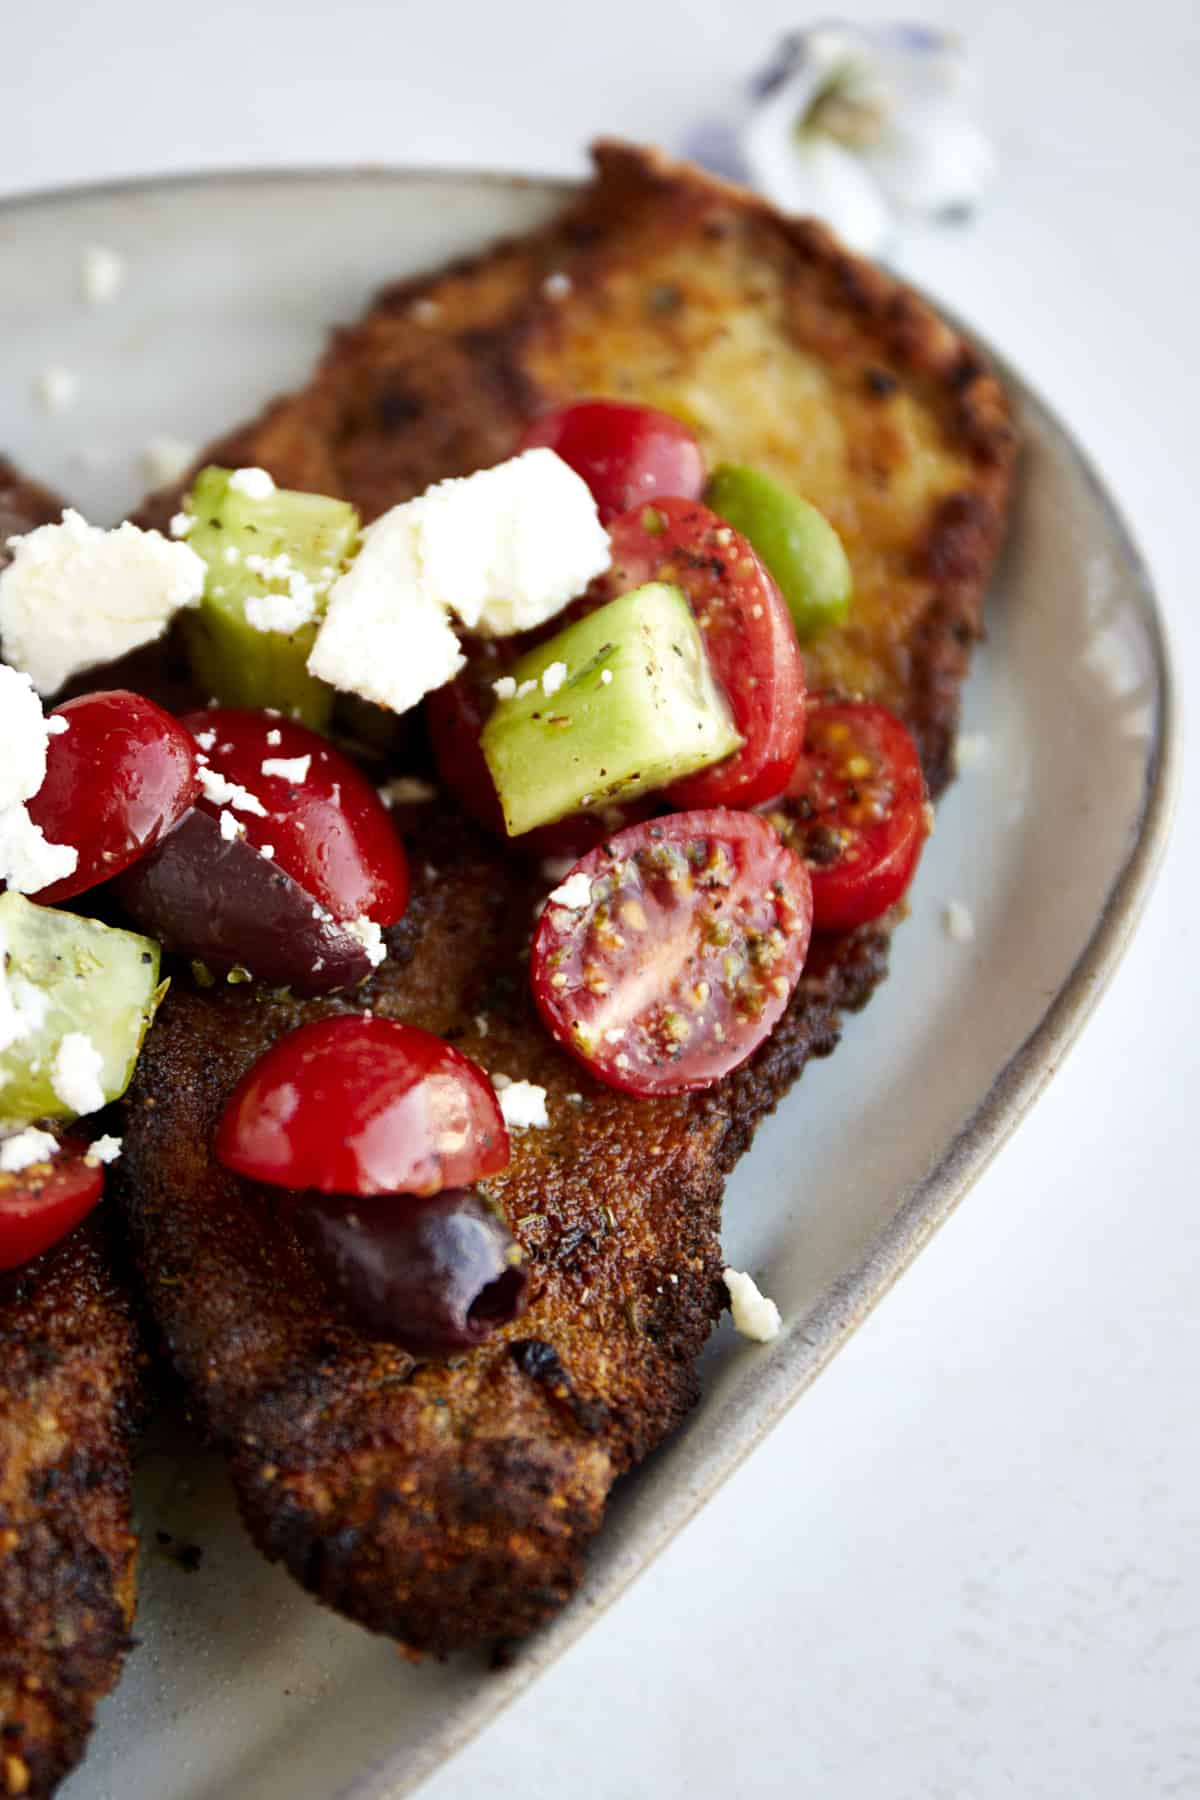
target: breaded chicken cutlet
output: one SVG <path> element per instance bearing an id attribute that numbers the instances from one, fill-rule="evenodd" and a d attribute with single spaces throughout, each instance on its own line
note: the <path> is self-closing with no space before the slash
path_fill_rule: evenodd
<path id="1" fill-rule="evenodd" d="M 818 943 L 782 1024 L 748 1064 L 704 1094 L 635 1100 L 602 1087 L 558 1050 L 535 1017 L 522 952 L 546 881 L 442 801 L 403 818 L 415 880 L 410 911 L 388 935 L 391 958 L 353 999 L 301 1002 L 177 981 L 150 1035 L 129 1097 L 125 1155 L 116 1172 L 149 1301 L 201 1419 L 226 1448 L 241 1507 L 255 1542 L 329 1605 L 416 1648 L 439 1652 L 530 1631 L 569 1597 L 613 1482 L 675 1428 L 697 1396 L 694 1361 L 721 1308 L 719 1214 L 724 1176 L 810 1057 L 833 1049 L 843 1009 L 863 1004 L 884 972 L 891 921 Z M 711 459 L 756 464 L 815 502 L 839 528 L 854 570 L 852 617 L 805 650 L 809 687 L 877 697 L 900 713 L 916 736 L 932 793 L 948 780 L 961 685 L 1005 519 L 1015 448 L 1007 398 L 976 352 L 895 281 L 844 252 L 821 226 L 784 221 L 762 201 L 642 150 L 602 145 L 596 180 L 546 228 L 447 270 L 389 288 L 357 326 L 337 333 L 312 382 L 212 448 L 204 460 L 265 467 L 279 484 L 346 497 L 369 519 L 434 482 L 511 456 L 523 426 L 545 406 L 583 395 L 612 394 L 654 404 L 685 419 Z M 486 1067 L 545 1086 L 551 1126 L 517 1136 L 510 1168 L 488 1184 L 532 1264 L 532 1301 L 525 1315 L 470 1355 L 426 1364 L 348 1328 L 268 1194 L 216 1163 L 210 1146 L 225 1100 L 243 1071 L 284 1032 L 302 1021 L 362 1005 L 444 1035 Z M 164 525 L 180 490 L 152 499 L 141 520 Z"/>

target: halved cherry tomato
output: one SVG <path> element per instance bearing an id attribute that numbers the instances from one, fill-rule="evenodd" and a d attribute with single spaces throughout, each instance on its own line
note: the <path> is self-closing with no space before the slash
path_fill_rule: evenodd
<path id="1" fill-rule="evenodd" d="M 215 708 L 188 713 L 181 721 L 198 742 L 211 770 L 245 789 L 266 808 L 266 816 L 232 805 L 232 816 L 252 848 L 272 847 L 274 862 L 338 920 L 366 918 L 386 927 L 400 919 L 408 901 L 408 871 L 403 847 L 391 817 L 368 779 L 323 737 L 294 721 L 261 711 Z M 264 773 L 264 763 L 296 763 L 295 771 Z M 216 818 L 225 808 L 204 797 L 197 804 Z"/>
<path id="2" fill-rule="evenodd" d="M 750 808 L 778 793 L 791 773 L 803 739 L 805 681 L 802 661 L 790 615 L 777 587 L 744 538 L 707 509 L 691 501 L 667 498 L 624 514 L 611 524 L 612 567 L 593 587 L 605 597 L 627 592 L 649 581 L 674 582 L 683 589 L 703 631 L 715 674 L 725 691 L 744 745 L 732 756 L 673 785 L 666 798 L 683 809 L 724 805 Z"/>
<path id="3" fill-rule="evenodd" d="M 0 1172 L 0 1272 L 20 1267 L 65 1237 L 97 1205 L 105 1183 L 102 1165 L 85 1161 L 87 1146 L 75 1138 L 65 1138 L 51 1162 L 37 1164 L 16 1173 Z"/>
<path id="4" fill-rule="evenodd" d="M 556 408 L 533 421 L 519 440 L 518 453 L 534 447 L 549 447 L 573 468 L 589 486 L 603 523 L 640 503 L 666 495 L 698 499 L 705 482 L 704 456 L 693 434 L 677 419 L 654 408 L 611 399 L 587 399 Z"/>
<path id="5" fill-rule="evenodd" d="M 178 821 L 198 792 L 195 744 L 186 729 L 150 699 L 124 689 L 83 695 L 56 708 L 51 716 L 67 721 L 67 729 L 48 738 L 46 779 L 28 806 L 29 815 L 51 842 L 74 845 L 80 858 L 72 874 L 32 895 L 40 903 L 49 904 L 70 898 L 121 872 L 151 849 Z"/>
<path id="6" fill-rule="evenodd" d="M 242 1078 L 226 1106 L 215 1142 L 218 1159 L 241 1175 L 287 1188 L 360 1195 L 427 1194 L 470 1183 L 504 1169 L 510 1156 L 507 1130 L 491 1082 L 477 1066 L 444 1041 L 415 1027 L 368 1015 L 347 1015 L 310 1022 L 282 1037 Z"/>
<path id="7" fill-rule="evenodd" d="M 490 682 L 504 672 L 504 663 L 484 654 L 455 679 L 426 699 L 426 721 L 440 776 L 467 813 L 511 849 L 534 859 L 578 857 L 623 826 L 652 815 L 656 808 L 649 799 L 609 805 L 600 811 L 575 814 L 512 839 L 508 837 L 498 796 L 480 745 L 480 733 L 494 703 Z"/>
<path id="8" fill-rule="evenodd" d="M 918 749 L 904 724 L 889 710 L 872 702 L 823 700 L 809 702 L 804 750 L 784 795 L 762 810 L 786 843 L 805 859 L 811 875 L 815 926 L 823 930 L 845 930 L 881 916 L 903 895 L 913 876 L 930 824 Z"/>
<path id="9" fill-rule="evenodd" d="M 544 1023 L 558 1042 L 609 1085 L 636 1095 L 675 1093 L 706 1087 L 745 1061 L 771 1031 L 786 1007 L 804 966 L 813 916 L 807 869 L 763 819 L 754 814 L 713 809 L 677 814 L 627 829 L 582 859 L 564 885 L 578 890 L 582 905 L 548 900 L 532 942 L 533 995 Z"/>

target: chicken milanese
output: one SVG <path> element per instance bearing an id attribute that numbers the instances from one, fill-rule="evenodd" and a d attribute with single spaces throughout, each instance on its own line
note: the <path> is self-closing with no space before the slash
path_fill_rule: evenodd
<path id="1" fill-rule="evenodd" d="M 135 1542 L 129 1522 L 133 1443 L 139 1397 L 139 1343 L 128 1300 L 110 1270 L 102 1215 L 96 1215 L 20 1272 L 0 1275 L 0 1795 L 48 1795 L 82 1756 L 96 1704 L 113 1687 L 129 1644 L 134 1612 Z M 61 504 L 0 457 L 0 562 L 8 537 L 59 518 Z"/>
<path id="2" fill-rule="evenodd" d="M 809 1058 L 834 1048 L 842 1010 L 862 1004 L 884 973 L 891 921 L 818 943 L 782 1023 L 750 1062 L 705 1093 L 633 1101 L 600 1085 L 558 1050 L 536 1018 L 522 956 L 544 879 L 443 801 L 398 810 L 415 879 L 409 912 L 388 934 L 390 959 L 352 998 L 303 1002 L 177 979 L 150 1035 L 128 1101 L 125 1156 L 115 1171 L 151 1306 L 201 1419 L 227 1449 L 241 1507 L 256 1543 L 328 1604 L 417 1648 L 438 1652 L 530 1631 L 568 1598 L 613 1482 L 673 1430 L 697 1396 L 694 1362 L 721 1308 L 719 1213 L 724 1176 Z M 311 383 L 214 447 L 205 460 L 265 467 L 279 484 L 348 498 L 369 519 L 433 483 L 507 458 L 529 418 L 551 403 L 591 393 L 645 400 L 686 420 L 709 456 L 764 467 L 821 506 L 843 536 L 856 579 L 852 617 L 805 650 L 809 686 L 877 697 L 902 715 L 917 739 L 932 793 L 948 780 L 961 683 L 1005 517 L 1015 446 L 1006 397 L 975 352 L 894 281 L 846 254 L 820 226 L 784 221 L 756 199 L 640 150 L 601 146 L 596 181 L 547 228 L 469 262 L 388 289 L 358 326 L 338 333 Z M 531 1262 L 531 1303 L 524 1316 L 467 1356 L 423 1364 L 344 1325 L 269 1192 L 222 1169 L 210 1149 L 225 1099 L 248 1066 L 294 1024 L 362 1006 L 446 1036 L 487 1069 L 546 1087 L 550 1127 L 517 1134 L 510 1168 L 487 1184 Z M 142 522 L 164 524 L 178 490 L 150 501 Z"/>

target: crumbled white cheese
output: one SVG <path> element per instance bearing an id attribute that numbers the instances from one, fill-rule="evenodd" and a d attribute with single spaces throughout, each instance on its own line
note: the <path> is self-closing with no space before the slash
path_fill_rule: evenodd
<path id="1" fill-rule="evenodd" d="M 614 678 L 613 671 L 609 668 L 605 668 L 601 671 L 600 680 L 602 685 L 607 685 L 611 684 Z"/>
<path id="2" fill-rule="evenodd" d="M 311 753 L 292 758 L 267 758 L 263 760 L 261 767 L 264 776 L 277 777 L 293 785 L 303 784 L 308 777 L 312 761 Z"/>
<path id="3" fill-rule="evenodd" d="M 774 1301 L 763 1295 L 750 1275 L 727 1267 L 723 1272 L 723 1280 L 730 1296 L 733 1324 L 744 1337 L 763 1344 L 777 1337 L 782 1322 L 780 1312 Z"/>
<path id="4" fill-rule="evenodd" d="M 364 947 L 372 966 L 378 967 L 387 958 L 387 949 L 379 924 L 364 915 L 355 919 L 341 922 L 341 928 L 357 939 Z"/>
<path id="5" fill-rule="evenodd" d="M 107 304 L 115 298 L 124 283 L 126 272 L 125 259 L 116 251 L 106 246 L 92 245 L 82 251 L 80 270 L 81 285 L 84 298 L 91 305 Z"/>
<path id="6" fill-rule="evenodd" d="M 538 685 L 537 679 L 531 678 L 521 682 L 517 687 L 515 697 L 520 699 L 535 691 Z"/>
<path id="7" fill-rule="evenodd" d="M 177 540 L 186 538 L 195 526 L 196 522 L 195 516 L 184 511 L 180 511 L 173 515 L 169 524 L 169 534 L 172 538 Z"/>
<path id="8" fill-rule="evenodd" d="M 969 908 L 961 900 L 953 899 L 945 904 L 943 911 L 943 925 L 947 935 L 956 942 L 969 942 L 975 937 L 974 922 Z"/>
<path id="9" fill-rule="evenodd" d="M 197 770 L 203 796 L 217 807 L 231 806 L 238 811 L 262 817 L 268 817 L 268 810 L 257 797 L 243 786 L 229 780 L 218 772 L 201 765 Z"/>
<path id="10" fill-rule="evenodd" d="M 544 279 L 542 286 L 544 295 L 551 300 L 558 301 L 566 299 L 572 291 L 572 282 L 570 276 L 561 271 L 554 271 Z"/>
<path id="11" fill-rule="evenodd" d="M 47 717 L 45 721 L 47 736 L 52 737 L 66 734 L 70 728 L 70 721 L 64 716 L 60 714 L 54 714 Z"/>
<path id="12" fill-rule="evenodd" d="M 92 1141 L 84 1159 L 89 1163 L 99 1163 L 103 1165 L 109 1165 L 118 1159 L 123 1150 L 123 1139 L 119 1136 L 107 1134 Z"/>
<path id="13" fill-rule="evenodd" d="M 60 1041 L 51 1069 L 51 1085 L 57 1098 L 75 1114 L 84 1115 L 98 1110 L 106 1104 L 106 1097 L 100 1082 L 103 1058 L 91 1039 L 81 1032 L 68 1032 Z"/>
<path id="14" fill-rule="evenodd" d="M 317 600 L 315 591 L 294 593 L 288 592 L 247 596 L 244 607 L 246 621 L 254 629 L 261 632 L 275 632 L 290 636 L 314 620 L 317 612 Z"/>
<path id="15" fill-rule="evenodd" d="M 223 808 L 219 815 L 219 828 L 222 839 L 227 842 L 235 841 L 239 836 L 244 835 L 244 829 L 236 819 L 231 811 Z"/>
<path id="16" fill-rule="evenodd" d="M 989 752 L 989 739 L 986 733 L 960 733 L 956 741 L 954 755 L 956 772 L 961 773 L 977 767 L 986 760 Z"/>
<path id="17" fill-rule="evenodd" d="M 41 694 L 52 694 L 72 677 L 161 638 L 178 610 L 198 604 L 204 588 L 205 564 L 188 546 L 126 523 L 109 532 L 91 526 L 76 512 L 68 508 L 59 524 L 48 524 L 8 541 L 13 560 L 0 574 L 0 639 L 6 660 L 29 673 Z"/>
<path id="18" fill-rule="evenodd" d="M 38 395 L 45 412 L 56 415 L 68 410 L 76 402 L 79 386 L 79 377 L 75 372 L 60 365 L 51 365 L 41 372 L 36 383 Z"/>
<path id="19" fill-rule="evenodd" d="M 153 488 L 178 483 L 197 459 L 199 449 L 195 444 L 170 435 L 158 435 L 149 440 L 144 447 L 139 458 L 141 472 L 146 483 Z"/>
<path id="20" fill-rule="evenodd" d="M 217 739 L 216 730 L 208 729 L 193 731 L 194 740 L 202 752 L 210 752 L 215 746 Z M 270 733 L 267 740 L 270 741 Z"/>
<path id="21" fill-rule="evenodd" d="M 263 843 L 257 846 L 258 855 L 259 854 L 268 860 L 273 860 L 276 854 L 275 845 L 267 843 Z"/>
<path id="22" fill-rule="evenodd" d="M 266 470 L 256 467 L 245 467 L 234 471 L 229 479 L 229 489 L 252 499 L 265 499 L 275 492 L 275 482 Z"/>
<path id="23" fill-rule="evenodd" d="M 7 1173 L 18 1173 L 36 1164 L 50 1161 L 58 1151 L 58 1141 L 52 1134 L 33 1127 L 30 1127 L 0 1142 L 0 1171 Z"/>
<path id="24" fill-rule="evenodd" d="M 503 1117 L 510 1130 L 548 1127 L 549 1119 L 546 1105 L 547 1093 L 545 1088 L 526 1080 L 516 1080 L 500 1075 L 493 1075 L 492 1080 L 497 1092 Z"/>
<path id="25" fill-rule="evenodd" d="M 420 778 L 409 776 L 397 776 L 392 778 L 378 790 L 381 801 L 389 809 L 396 805 L 417 804 L 427 804 L 437 797 L 438 790 L 433 784 Z"/>
<path id="26" fill-rule="evenodd" d="M 19 893 L 32 893 L 75 872 L 79 854 L 74 846 L 50 842 L 28 815 L 27 802 L 37 794 L 45 778 L 48 740 L 60 720 L 47 721 L 28 675 L 0 662 L 0 881 Z"/>
<path id="27" fill-rule="evenodd" d="M 424 585 L 469 628 L 487 635 L 504 636 L 539 625 L 556 614 L 610 564 L 610 544 L 585 481 L 552 450 L 539 447 L 468 477 L 442 481 L 399 510 L 410 518 Z"/>
<path id="28" fill-rule="evenodd" d="M 277 728 L 271 728 L 266 735 L 266 741 L 269 746 L 274 747 L 279 747 L 282 742 L 282 732 Z"/>
<path id="29" fill-rule="evenodd" d="M 590 904 L 592 883 L 589 874 L 578 870 L 548 895 L 549 902 L 573 910 L 582 910 Z"/>
<path id="30" fill-rule="evenodd" d="M 330 588 L 328 607 L 307 664 L 309 672 L 330 684 L 401 714 L 455 677 L 465 662 L 444 603 L 425 584 L 411 526 L 404 507 L 396 507 L 367 529 L 355 562 Z"/>
<path id="31" fill-rule="evenodd" d="M 542 693 L 547 697 L 553 696 L 563 685 L 567 677 L 567 665 L 561 661 L 553 661 L 544 671 L 541 678 Z"/>
<path id="32" fill-rule="evenodd" d="M 493 691 L 497 699 L 503 701 L 511 699 L 516 696 L 517 686 L 515 679 L 510 676 L 503 676 L 493 681 L 492 685 Z"/>

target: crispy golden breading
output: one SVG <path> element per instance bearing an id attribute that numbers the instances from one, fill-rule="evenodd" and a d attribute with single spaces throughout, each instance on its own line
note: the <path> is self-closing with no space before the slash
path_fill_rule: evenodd
<path id="1" fill-rule="evenodd" d="M 411 911 L 390 936 L 392 958 L 351 1002 L 284 1003 L 241 988 L 203 994 L 177 981 L 150 1036 L 132 1092 L 120 1182 L 147 1289 L 166 1342 L 206 1424 L 227 1447 L 242 1509 L 256 1541 L 326 1602 L 417 1647 L 439 1651 L 531 1630 L 570 1594 L 613 1481 L 672 1430 L 696 1397 L 693 1362 L 720 1308 L 719 1204 L 724 1175 L 809 1057 L 834 1047 L 841 1009 L 862 1003 L 884 971 L 888 930 L 868 929 L 818 945 L 784 1021 L 750 1064 L 705 1095 L 637 1101 L 603 1088 L 557 1050 L 533 1015 L 523 951 L 543 882 L 442 804 L 405 816 L 415 881 Z M 641 151 L 603 146 L 597 182 L 549 228 L 454 269 L 390 289 L 359 325 L 337 335 L 311 385 L 211 450 L 214 460 L 266 466 L 280 483 L 346 495 L 371 517 L 436 480 L 503 459 L 532 413 L 558 399 L 599 391 L 653 401 L 690 419 L 711 456 L 766 466 L 826 508 L 846 537 L 858 586 L 852 620 L 807 655 L 811 681 L 879 695 L 910 720 L 933 788 L 945 782 L 968 646 L 979 633 L 984 584 L 1002 533 L 1014 446 L 1005 397 L 973 351 L 890 279 L 845 254 L 819 226 L 784 222 L 757 200 Z M 449 1036 L 485 1067 L 546 1085 L 551 1128 L 516 1134 L 511 1169 L 489 1184 L 533 1263 L 533 1301 L 525 1317 L 471 1356 L 419 1366 L 401 1352 L 367 1342 L 337 1319 L 273 1195 L 222 1171 L 208 1149 L 224 1099 L 244 1069 L 288 1027 L 351 1003 Z M 162 521 L 178 495 L 159 495 L 142 516 Z"/>
<path id="2" fill-rule="evenodd" d="M 133 1623 L 136 1542 L 130 1527 L 131 1466 L 139 1389 L 137 1334 L 127 1300 L 110 1272 L 101 1211 L 23 1271 L 0 1277 L 0 1795 L 47 1796 L 81 1758 L 96 1706 L 118 1677 Z"/>

